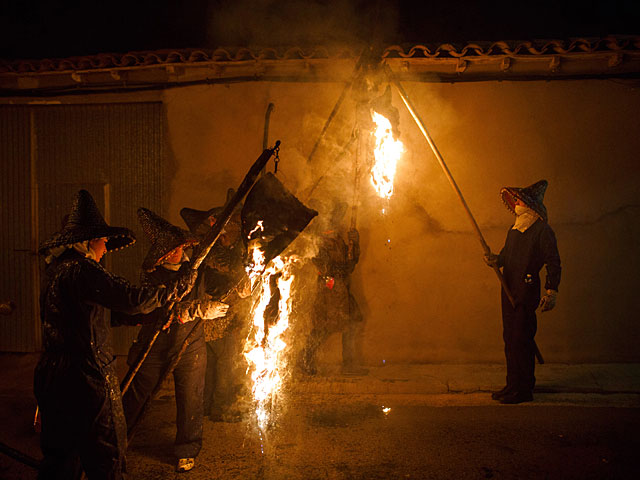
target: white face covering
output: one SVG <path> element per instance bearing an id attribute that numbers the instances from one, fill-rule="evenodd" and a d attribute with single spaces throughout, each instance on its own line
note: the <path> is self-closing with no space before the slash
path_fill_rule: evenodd
<path id="1" fill-rule="evenodd" d="M 525 232 L 528 228 L 536 222 L 539 217 L 533 210 L 525 206 L 515 205 L 514 210 L 516 214 L 516 220 L 512 229 L 515 229 L 521 232 Z"/>
<path id="2" fill-rule="evenodd" d="M 514 210 L 516 215 L 518 216 L 523 214 L 528 211 L 530 211 L 530 209 L 524 206 L 520 205 L 515 205 Z"/>
<path id="3" fill-rule="evenodd" d="M 95 261 L 98 261 L 95 253 L 93 249 L 89 245 L 89 241 L 84 241 L 73 244 L 73 248 L 87 258 L 89 258 Z"/>

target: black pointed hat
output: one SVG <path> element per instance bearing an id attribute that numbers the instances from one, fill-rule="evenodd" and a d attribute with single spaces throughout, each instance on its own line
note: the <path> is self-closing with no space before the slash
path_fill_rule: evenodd
<path id="1" fill-rule="evenodd" d="M 548 185 L 547 180 L 541 180 L 525 188 L 513 187 L 505 187 L 501 189 L 502 200 L 510 211 L 515 214 L 515 203 L 516 199 L 520 199 L 524 203 L 531 209 L 538 214 L 539 217 L 545 221 L 548 221 L 547 210 L 543 203 L 544 195 Z"/>
<path id="2" fill-rule="evenodd" d="M 63 218 L 63 227 L 50 238 L 41 244 L 38 251 L 41 255 L 45 255 L 53 248 L 72 245 L 76 243 L 99 238 L 107 238 L 106 247 L 108 251 L 115 251 L 130 245 L 136 241 L 135 236 L 132 231 L 124 227 L 111 227 L 105 221 L 90 193 L 85 190 L 81 190 L 75 195 L 71 213 Z"/>
<path id="3" fill-rule="evenodd" d="M 223 209 L 222 207 L 215 207 L 208 210 L 199 210 L 186 207 L 180 210 L 180 215 L 189 229 L 192 233 L 196 233 L 199 226 L 203 224 L 209 217 L 213 216 L 215 217 L 221 213 Z"/>
<path id="4" fill-rule="evenodd" d="M 231 199 L 235 194 L 235 190 L 232 188 L 228 188 L 226 199 L 224 206 L 214 207 L 208 210 L 201 210 L 185 207 L 180 210 L 180 214 L 188 228 L 192 233 L 196 233 L 199 227 L 211 216 L 216 217 L 220 214 Z M 239 212 L 243 205 L 240 203 L 233 212 Z M 234 221 L 233 215 L 230 221 Z"/>
<path id="5" fill-rule="evenodd" d="M 189 232 L 178 227 L 170 223 L 150 210 L 140 207 L 137 212 L 140 223 L 146 236 L 152 240 L 152 244 L 143 262 L 142 269 L 148 272 L 153 271 L 165 256 L 177 247 L 187 248 L 198 243 L 198 239 Z"/>

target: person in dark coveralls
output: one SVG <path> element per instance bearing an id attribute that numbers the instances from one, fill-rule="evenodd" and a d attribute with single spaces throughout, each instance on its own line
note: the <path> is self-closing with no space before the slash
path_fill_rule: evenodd
<path id="1" fill-rule="evenodd" d="M 317 350 L 331 334 L 342 332 L 342 373 L 350 375 L 366 375 L 369 371 L 362 366 L 359 344 L 364 328 L 364 321 L 356 300 L 350 291 L 350 276 L 359 260 L 360 253 L 359 234 L 355 228 L 347 232 L 348 245 L 344 241 L 341 229 L 341 224 L 348 205 L 343 202 L 334 201 L 329 216 L 319 217 L 315 226 L 318 245 L 318 253 L 312 260 L 314 266 L 317 271 L 315 299 L 312 310 L 312 328 L 300 357 L 298 364 L 303 373 L 314 376 L 317 372 L 316 361 Z"/>
<path id="2" fill-rule="evenodd" d="M 515 309 L 503 290 L 502 299 L 503 334 L 507 369 L 506 386 L 501 390 L 492 394 L 492 398 L 506 404 L 516 404 L 533 400 L 535 357 L 535 346 L 534 339 L 537 328 L 536 308 L 540 305 L 542 313 L 551 310 L 555 305 L 561 273 L 561 264 L 555 235 L 548 223 L 547 210 L 543 203 L 543 198 L 548 184 L 546 180 L 542 180 L 526 188 L 506 187 L 501 190 L 502 199 L 509 210 L 516 215 L 515 223 L 508 232 L 505 244 L 499 255 L 491 254 L 484 257 L 488 265 L 502 267 L 505 280 L 516 302 Z M 544 296 L 540 295 L 541 286 L 539 273 L 544 264 L 547 270 Z"/>
<path id="3" fill-rule="evenodd" d="M 43 352 L 34 372 L 34 392 L 40 408 L 42 425 L 40 445 L 44 456 L 39 472 L 39 479 L 79 479 L 83 469 L 89 479 L 122 479 L 125 467 L 126 427 L 118 381 L 114 368 L 114 357 L 109 336 L 110 327 L 105 316 L 105 309 L 133 314 L 150 312 L 178 298 L 192 287 L 195 277 L 190 272 L 161 287 L 135 287 L 122 278 L 108 272 L 98 263 L 105 252 L 118 250 L 133 243 L 136 239 L 129 229 L 107 225 L 88 191 L 80 190 L 76 195 L 71 213 L 67 216 L 62 229 L 41 245 L 39 251 L 47 263 L 46 274 L 40 296 L 40 307 L 43 330 Z"/>
<path id="4" fill-rule="evenodd" d="M 241 205 L 234 212 L 222 232 L 218 242 L 213 247 L 202 268 L 201 281 L 207 293 L 215 298 L 223 296 L 225 303 L 229 304 L 229 310 L 223 321 L 212 322 L 208 321 L 204 323 L 207 357 L 205 380 L 205 411 L 212 421 L 240 421 L 242 414 L 236 403 L 242 391 L 244 373 L 246 366 L 241 364 L 242 356 L 243 327 L 250 308 L 250 285 L 244 268 L 245 250 L 241 237 Z M 224 205 L 204 211 L 185 207 L 179 212 L 192 233 L 202 237 L 215 223 L 217 217 L 224 209 Z M 232 188 L 227 191 L 227 203 L 235 193 Z"/>
<path id="5" fill-rule="evenodd" d="M 177 460 L 176 471 L 183 472 L 191 470 L 195 465 L 195 459 L 202 448 L 204 374 L 206 363 L 203 323 L 190 323 L 197 318 L 214 319 L 226 316 L 227 305 L 204 296 L 198 281 L 191 293 L 175 306 L 171 313 L 164 309 L 159 309 L 148 316 L 156 317 L 152 325 L 146 322 L 130 350 L 128 358 L 130 366 L 156 331 L 158 323 L 170 323 L 169 327 L 160 332 L 152 348 L 123 397 L 124 411 L 129 427 L 137 420 L 145 403 L 157 385 L 170 360 L 181 348 L 187 336 L 196 328 L 195 336 L 182 355 L 173 372 L 175 388 L 177 416 L 176 421 L 177 430 L 174 446 L 174 454 Z M 188 269 L 188 259 L 183 250 L 198 243 L 198 239 L 185 230 L 173 225 L 148 209 L 140 208 L 137 213 L 145 233 L 153 242 L 143 263 L 141 279 L 143 285 L 155 286 L 171 284 L 180 274 L 181 270 Z M 170 322 L 173 314 L 176 321 Z"/>

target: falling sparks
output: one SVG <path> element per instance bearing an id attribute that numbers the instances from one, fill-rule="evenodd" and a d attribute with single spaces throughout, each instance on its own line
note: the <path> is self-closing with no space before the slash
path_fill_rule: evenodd
<path id="1" fill-rule="evenodd" d="M 263 430 L 269 423 L 271 414 L 278 394 L 282 387 L 284 372 L 286 368 L 284 353 L 287 346 L 284 336 L 289 327 L 291 307 L 291 286 L 294 276 L 291 272 L 292 259 L 276 257 L 266 266 L 263 251 L 253 244 L 252 255 L 252 264 L 247 269 L 253 285 L 258 285 L 259 297 L 252 311 L 252 331 L 245 345 L 244 354 L 252 379 L 252 392 L 258 426 Z M 266 312 L 273 298 L 277 299 L 277 316 Z"/>
<path id="2" fill-rule="evenodd" d="M 394 183 L 394 179 L 396 171 L 397 163 L 404 150 L 402 142 L 393 138 L 392 129 L 391 124 L 387 118 L 376 112 L 372 112 L 372 118 L 376 126 L 373 134 L 375 138 L 374 157 L 375 161 L 371 171 L 371 182 L 379 196 L 388 200 L 393 195 Z"/>

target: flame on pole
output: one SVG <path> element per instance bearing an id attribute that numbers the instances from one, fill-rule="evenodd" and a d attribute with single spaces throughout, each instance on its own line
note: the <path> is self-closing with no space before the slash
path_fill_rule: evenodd
<path id="1" fill-rule="evenodd" d="M 373 110 L 372 119 L 375 127 L 372 133 L 374 140 L 374 161 L 371 171 L 371 182 L 378 195 L 382 198 L 386 199 L 390 199 L 394 192 L 394 179 L 398 162 L 404 150 L 403 143 L 393 137 L 392 125 L 388 118 Z"/>
<path id="2" fill-rule="evenodd" d="M 284 353 L 287 346 L 284 337 L 289 327 L 292 302 L 291 295 L 291 285 L 294 279 L 291 268 L 294 259 L 278 256 L 268 263 L 268 267 L 264 265 L 264 253 L 257 244 L 250 247 L 252 263 L 247 269 L 251 280 L 252 288 L 257 288 L 258 296 L 251 313 L 252 328 L 245 344 L 244 354 L 251 377 L 253 399 L 258 426 L 263 431 L 269 424 L 282 384 L 287 367 Z M 277 315 L 272 313 L 267 309 L 275 296 L 277 300 Z"/>

